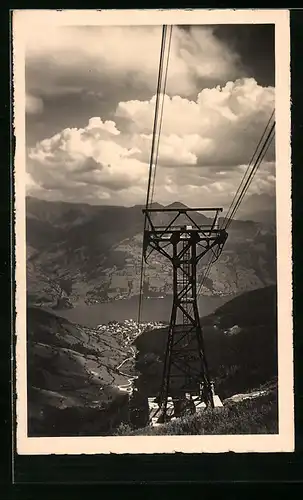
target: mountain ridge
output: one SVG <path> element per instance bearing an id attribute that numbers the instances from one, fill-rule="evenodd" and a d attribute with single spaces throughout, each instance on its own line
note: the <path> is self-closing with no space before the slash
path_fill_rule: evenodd
<path id="1" fill-rule="evenodd" d="M 141 408 L 140 400 L 132 401 L 127 392 L 120 389 L 129 385 L 128 376 L 124 372 L 133 375 L 133 384 L 140 392 L 144 400 L 158 390 L 162 374 L 162 358 L 167 335 L 166 327 L 150 325 L 140 334 L 134 322 L 116 323 L 97 328 L 88 328 L 71 322 L 45 309 L 29 307 L 27 314 L 28 350 L 28 415 L 30 436 L 108 435 L 115 431 L 121 423 L 142 428 L 146 423 L 146 407 Z M 220 307 L 212 314 L 201 319 L 210 372 L 218 394 L 224 400 L 229 399 L 232 403 L 235 394 L 241 395 L 269 384 L 277 377 L 276 287 L 268 287 L 251 292 L 247 292 Z M 258 432 L 258 418 L 254 423 L 253 432 Z M 258 315 L 254 312 L 253 304 L 258 305 Z M 221 418 L 226 418 L 226 411 Z M 246 311 L 252 311 L 249 316 Z"/>
<path id="2" fill-rule="evenodd" d="M 54 293 L 53 306 L 63 294 L 58 281 L 66 279 L 73 281 L 72 292 L 69 297 L 71 305 L 84 300 L 89 302 L 109 300 L 122 296 L 135 295 L 139 293 L 142 252 L 142 235 L 144 219 L 140 205 L 127 208 L 60 202 L 48 202 L 28 197 L 27 202 L 26 225 L 27 247 L 27 287 L 30 304 L 45 302 L 45 285 L 41 286 L 39 300 L 39 283 L 46 281 L 53 284 L 52 288 L 58 291 L 56 300 Z M 235 294 L 250 289 L 274 283 L 276 279 L 275 258 L 275 228 L 252 221 L 233 220 L 229 228 L 229 236 L 219 260 L 212 266 L 207 285 L 203 287 L 202 294 Z M 154 252 L 151 256 L 146 267 L 146 277 L 151 293 L 161 295 L 172 292 L 172 275 L 169 262 Z M 198 271 L 198 279 L 202 275 L 206 262 L 202 261 Z M 203 214 L 195 213 L 202 224 L 205 219 Z M 121 284 L 115 287 L 113 283 L 120 280 Z M 161 218 L 168 216 L 162 213 Z"/>

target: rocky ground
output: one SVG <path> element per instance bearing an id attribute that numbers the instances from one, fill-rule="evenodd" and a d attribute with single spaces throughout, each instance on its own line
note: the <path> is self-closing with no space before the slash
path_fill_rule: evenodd
<path id="1" fill-rule="evenodd" d="M 100 326 L 94 329 L 74 324 L 48 311 L 37 308 L 28 308 L 28 383 L 29 435 L 47 435 L 102 434 L 119 424 L 121 418 L 127 418 L 129 394 L 132 382 L 137 376 L 134 364 L 136 351 L 132 341 L 145 329 L 158 328 L 157 323 L 148 323 L 138 326 L 135 322 L 129 321 Z"/>

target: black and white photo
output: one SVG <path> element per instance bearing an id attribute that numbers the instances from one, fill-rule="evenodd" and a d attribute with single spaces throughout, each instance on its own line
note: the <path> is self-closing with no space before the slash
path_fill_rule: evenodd
<path id="1" fill-rule="evenodd" d="M 291 201 L 289 26 L 288 11 L 200 11 L 15 11 L 14 16 L 14 125 L 16 139 L 15 172 L 16 232 L 17 436 L 20 453 L 144 453 L 224 451 L 292 451 L 293 445 L 292 319 L 291 314 Z"/>

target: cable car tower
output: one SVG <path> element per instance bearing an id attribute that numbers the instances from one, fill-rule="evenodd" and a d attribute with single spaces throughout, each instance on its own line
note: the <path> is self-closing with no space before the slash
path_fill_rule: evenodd
<path id="1" fill-rule="evenodd" d="M 138 321 L 140 325 L 142 291 L 144 276 L 144 264 L 152 252 L 158 252 L 171 263 L 173 278 L 173 302 L 163 362 L 163 372 L 159 395 L 153 403 L 154 417 L 160 413 L 157 423 L 163 423 L 172 417 L 181 416 L 188 408 L 194 411 L 201 405 L 213 408 L 215 404 L 215 396 L 207 364 L 197 300 L 202 282 L 197 291 L 197 267 L 201 260 L 209 254 L 210 258 L 203 280 L 207 275 L 211 266 L 219 257 L 228 236 L 227 230 L 233 219 L 260 165 L 274 138 L 275 129 L 274 110 L 271 115 L 223 222 L 218 220 L 223 208 L 189 208 L 184 205 L 157 209 L 152 207 L 164 105 L 172 31 L 172 27 L 163 26 L 153 131 L 146 204 L 143 210 L 144 220 L 143 241 Z"/>
<path id="2" fill-rule="evenodd" d="M 165 354 L 162 381 L 158 402 L 160 413 L 158 423 L 168 420 L 172 415 L 178 416 L 178 404 L 189 396 L 192 402 L 199 400 L 204 402 L 206 406 L 214 407 L 213 390 L 209 376 L 198 309 L 197 296 L 197 266 L 199 262 L 207 253 L 212 252 L 214 260 L 218 257 L 227 238 L 226 230 L 218 228 L 218 216 L 222 208 L 170 208 L 158 209 L 150 208 L 142 210 L 147 219 L 147 226 L 144 232 L 143 250 L 145 261 L 153 251 L 158 252 L 169 260 L 172 266 L 173 282 L 173 301 Z M 168 411 L 168 400 L 170 396 L 174 402 L 174 412 Z M 156 223 L 155 218 L 168 220 L 165 225 Z M 201 220 L 205 221 L 205 213 L 212 214 L 211 218 L 207 218 L 207 224 L 202 224 Z"/>

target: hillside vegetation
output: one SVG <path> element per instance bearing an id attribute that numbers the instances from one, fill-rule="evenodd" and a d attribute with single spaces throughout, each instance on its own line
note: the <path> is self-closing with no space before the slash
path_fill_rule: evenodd
<path id="1" fill-rule="evenodd" d="M 192 415 L 179 418 L 158 427 L 147 426 L 139 429 L 133 430 L 130 425 L 121 424 L 115 433 L 118 435 L 145 435 L 149 436 L 158 435 L 211 435 L 278 434 L 278 406 L 276 385 L 274 383 L 267 389 L 266 394 L 252 399 L 248 398 L 240 402 L 234 402 L 226 400 L 223 408 L 217 408 L 212 411 L 208 410 Z"/>
<path id="2" fill-rule="evenodd" d="M 204 335 L 206 352 L 211 376 L 215 383 L 216 391 L 222 399 L 227 398 L 233 394 L 251 389 L 265 383 L 273 377 L 277 376 L 277 336 L 276 313 L 276 286 L 271 286 L 246 293 L 226 303 L 210 315 L 201 319 Z M 140 390 L 151 395 L 156 395 L 162 375 L 163 364 L 167 333 L 167 329 L 163 328 L 155 331 L 145 331 L 135 342 L 138 352 L 136 363 L 136 368 L 142 374 L 135 383 Z"/>
<path id="3" fill-rule="evenodd" d="M 215 382 L 216 392 L 224 402 L 224 408 L 215 412 L 213 416 L 207 412 L 170 423 L 167 427 L 143 430 L 147 420 L 147 398 L 157 394 L 162 376 L 162 366 L 167 330 L 160 325 L 155 329 L 147 329 L 137 337 L 135 325 L 130 322 L 123 326 L 115 323 L 99 328 L 89 328 L 74 324 L 48 310 L 28 307 L 28 419 L 30 436 L 108 435 L 116 432 L 125 433 L 133 432 L 147 434 L 154 433 L 250 433 L 275 432 L 277 424 L 277 385 L 268 383 L 277 379 L 276 302 L 276 287 L 266 287 L 242 295 L 223 305 L 212 314 L 202 319 L 206 348 L 211 375 Z M 133 379 L 133 383 L 139 390 L 139 398 L 129 400 L 129 394 L 120 388 L 129 386 L 130 375 Z M 245 400 L 244 394 L 265 385 L 266 391 L 256 398 Z"/>
<path id="4" fill-rule="evenodd" d="M 28 334 L 27 350 L 28 356 L 28 420 L 30 436 L 92 435 L 106 433 L 117 426 L 127 413 L 128 396 L 120 391 L 117 387 L 128 383 L 128 379 L 117 370 L 117 366 L 129 355 L 129 349 L 119 335 L 115 336 L 74 324 L 47 311 L 36 308 L 29 308 L 27 312 L 28 322 L 27 328 Z"/>
<path id="5" fill-rule="evenodd" d="M 129 296 L 139 294 L 142 244 L 143 216 L 141 206 L 126 207 L 97 206 L 57 202 L 49 202 L 27 197 L 26 213 L 27 261 L 27 282 L 29 305 L 57 305 L 57 299 L 63 295 L 60 286 L 60 278 L 71 280 L 73 285 L 68 297 L 70 303 L 74 305 L 84 300 L 90 303 L 110 300 L 122 294 Z M 208 279 L 202 289 L 202 293 L 207 295 L 234 294 L 276 283 L 276 243 L 275 226 L 258 222 L 234 220 L 229 227 L 229 237 L 220 259 L 213 265 Z M 150 284 L 151 294 L 167 294 L 172 292 L 172 275 L 170 265 L 167 260 L 156 253 L 152 253 L 146 268 L 146 281 Z M 208 219 L 201 214 L 193 213 L 198 223 L 209 223 Z M 157 222 L 167 223 L 167 215 L 160 214 Z M 203 273 L 206 262 L 201 262 L 199 273 Z"/>

